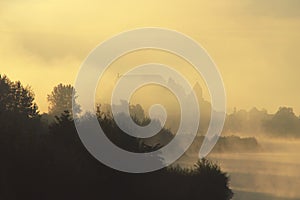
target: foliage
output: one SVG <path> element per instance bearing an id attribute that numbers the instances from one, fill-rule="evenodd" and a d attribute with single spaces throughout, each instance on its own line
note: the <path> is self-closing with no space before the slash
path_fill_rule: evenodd
<path id="1" fill-rule="evenodd" d="M 19 199 L 42 199 L 46 200 L 59 199 L 141 199 L 145 200 L 162 199 L 197 199 L 226 200 L 230 198 L 231 190 L 227 187 L 228 179 L 222 177 L 222 172 L 212 164 L 206 167 L 213 167 L 208 174 L 201 170 L 184 173 L 180 170 L 164 169 L 150 173 L 138 174 L 132 174 L 120 172 L 105 166 L 92 157 L 82 144 L 77 133 L 72 116 L 70 111 L 65 111 L 60 115 L 55 117 L 55 121 L 48 127 L 42 123 L 48 123 L 40 119 L 33 102 L 33 95 L 26 90 L 20 83 L 12 83 L 6 77 L 1 79 L 1 92 L 0 147 L 1 164 L 0 169 L 0 199 L 10 200 Z M 130 151 L 145 152 L 157 150 L 160 145 L 148 145 L 134 138 L 121 138 L 125 133 L 118 129 L 115 123 L 110 117 L 98 115 L 100 124 L 107 130 L 109 137 L 122 147 L 129 147 Z M 19 115 L 24 117 L 25 121 L 19 122 Z M 15 85 L 21 92 L 14 92 Z M 12 98 L 14 102 L 10 102 L 5 98 Z M 7 114 L 11 112 L 11 118 L 7 118 Z M 23 94 L 11 97 L 12 94 Z M 23 128 L 15 128 L 21 124 Z M 10 120 L 14 120 L 9 127 Z M 212 192 L 212 185 L 216 189 Z"/>
<path id="2" fill-rule="evenodd" d="M 38 125 L 38 108 L 34 101 L 34 95 L 29 86 L 25 87 L 19 81 L 15 82 L 10 81 L 6 76 L 0 76 L 0 139 L 0 145 L 7 150 L 11 150 L 18 148 L 18 145 L 23 145 L 25 140 L 32 140 L 33 134 L 34 131 L 39 128 Z M 19 142 L 12 145 L 10 145 L 17 136 Z"/>
<path id="3" fill-rule="evenodd" d="M 282 107 L 279 108 L 279 109 L 271 119 L 269 120 L 264 121 L 264 126 L 267 131 L 268 132 L 273 133 L 274 136 L 279 136 L 288 135 L 291 137 L 300 137 L 300 120 L 294 113 L 292 108 Z"/>
<path id="4" fill-rule="evenodd" d="M 252 109 L 248 112 L 244 110 L 235 111 L 227 116 L 224 129 L 224 133 L 234 134 L 238 133 L 239 134 L 244 134 L 254 136 L 262 135 L 265 136 L 291 138 L 300 138 L 300 118 L 296 116 L 292 108 L 286 107 L 280 107 L 275 114 L 268 114 L 266 110 L 259 110 L 255 108 Z"/>
<path id="5" fill-rule="evenodd" d="M 38 108 L 37 106 L 34 102 L 34 95 L 30 87 L 25 87 L 19 82 L 21 81 L 14 82 L 10 81 L 6 76 L 2 76 L 0 75 L 0 113 L 9 113 L 7 112 L 13 113 L 16 115 L 21 115 L 28 118 L 33 118 L 37 116 L 38 112 Z"/>
<path id="6" fill-rule="evenodd" d="M 68 111 L 72 113 L 72 103 L 74 103 L 74 108 L 78 114 L 81 110 L 80 107 L 76 102 L 76 98 L 77 98 L 75 90 L 73 86 L 69 85 L 67 85 L 59 84 L 53 88 L 53 90 L 50 95 L 46 96 L 49 103 L 50 104 L 48 108 L 49 112 L 50 115 L 55 116 L 61 116 L 59 115 L 65 112 L 63 111 Z"/>

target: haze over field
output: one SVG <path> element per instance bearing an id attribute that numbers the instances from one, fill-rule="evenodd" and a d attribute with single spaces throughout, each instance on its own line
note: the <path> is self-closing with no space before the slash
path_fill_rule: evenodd
<path id="1" fill-rule="evenodd" d="M 289 140 L 263 139 L 258 141 L 263 150 L 257 151 L 245 151 L 241 148 L 232 152 L 225 149 L 222 151 L 212 153 L 207 157 L 219 164 L 224 170 L 230 174 L 230 184 L 235 194 L 233 200 L 298 200 L 300 197 L 300 193 L 298 189 L 300 186 L 300 174 L 299 170 L 300 164 L 299 160 L 300 154 L 300 140 L 293 141 Z M 195 161 L 198 157 L 198 151 L 193 154 L 189 154 L 184 158 L 179 160 L 176 164 L 187 167 L 193 167 Z"/>

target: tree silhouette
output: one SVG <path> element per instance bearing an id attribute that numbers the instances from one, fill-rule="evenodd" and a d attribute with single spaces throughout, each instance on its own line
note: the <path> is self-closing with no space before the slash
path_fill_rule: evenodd
<path id="1" fill-rule="evenodd" d="M 50 95 L 47 96 L 47 99 L 50 105 L 49 104 L 48 110 L 49 114 L 53 116 L 59 116 L 67 110 L 68 111 L 72 114 L 72 102 L 74 103 L 75 107 L 76 113 L 80 112 L 80 107 L 76 102 L 76 98 L 77 98 L 75 90 L 73 86 L 69 85 L 67 85 L 59 84 L 53 88 L 53 90 Z"/>
<path id="2" fill-rule="evenodd" d="M 29 180 L 28 175 L 33 171 L 38 174 L 38 167 L 41 166 L 39 162 L 38 156 L 37 145 L 38 136 L 37 133 L 40 127 L 38 111 L 38 107 L 34 102 L 34 95 L 30 87 L 26 87 L 21 84 L 20 81 L 14 82 L 10 81 L 6 76 L 0 76 L 0 155 L 1 159 L 0 172 L 0 199 L 7 199 L 16 198 L 16 194 L 12 190 L 22 190 L 22 187 L 16 187 L 15 184 L 17 183 L 22 185 L 24 180 Z M 35 179 L 31 176 L 31 180 Z"/>
<path id="3" fill-rule="evenodd" d="M 196 188 L 194 188 L 193 192 L 199 193 L 199 197 L 201 197 L 201 193 L 205 193 L 211 200 L 224 199 L 228 200 L 232 198 L 233 197 L 233 193 L 232 192 L 229 188 L 229 178 L 227 174 L 223 172 L 222 171 L 218 165 L 204 158 L 200 159 L 195 165 L 195 169 L 193 172 L 196 174 L 193 176 L 197 177 L 197 180 L 198 184 L 195 183 L 199 189 L 198 192 Z M 206 181 L 207 182 L 200 181 L 201 179 Z M 195 197 L 198 194 L 194 194 Z"/>
<path id="4" fill-rule="evenodd" d="M 275 136 L 285 136 L 300 137 L 299 133 L 300 127 L 300 120 L 295 114 L 292 108 L 286 107 L 280 107 L 278 111 L 275 114 L 270 120 L 265 120 L 263 125 L 268 132 L 273 134 Z"/>
<path id="5" fill-rule="evenodd" d="M 0 94 L 1 92 L 0 101 L 0 112 L 12 112 L 15 114 L 19 114 L 24 116 L 30 118 L 36 117 L 38 114 L 38 108 L 36 104 L 35 102 L 34 104 L 34 94 L 29 86 L 25 87 L 22 85 L 20 81 L 14 82 L 10 81 L 7 77 L 8 76 L 1 76 L 0 74 Z"/>
<path id="6" fill-rule="evenodd" d="M 38 108 L 34 101 L 34 95 L 30 87 L 24 87 L 19 81 L 15 82 L 10 81 L 6 76 L 0 76 L 0 118 L 1 124 L 0 122 L 1 137 L 6 137 L 6 139 L 1 141 L 8 141 L 8 138 L 14 137 L 18 134 L 23 133 L 27 133 L 32 132 L 35 127 L 36 120 L 38 119 Z"/>
<path id="7" fill-rule="evenodd" d="M 59 199 L 94 199 L 98 198 L 105 199 L 141 199 L 145 200 L 162 199 L 194 199 L 229 200 L 232 191 L 228 188 L 228 177 L 216 165 L 204 163 L 194 170 L 169 170 L 165 168 L 151 173 L 131 174 L 117 171 L 97 161 L 87 150 L 83 145 L 76 130 L 70 109 L 73 90 L 72 86 L 57 86 L 49 97 L 53 113 L 57 113 L 54 121 L 50 126 L 46 126 L 38 113 L 33 93 L 29 87 L 25 87 L 19 82 L 12 82 L 5 76 L 0 76 L 0 155 L 1 159 L 0 170 L 0 199 L 10 200 L 21 199 L 42 199 L 46 200 Z M 119 146 L 129 151 L 141 153 L 155 151 L 161 147 L 155 141 L 149 143 L 127 135 L 119 128 L 111 117 L 97 113 L 98 120 L 108 137 Z M 132 106 L 132 118 L 143 126 L 150 120 L 144 117 L 142 108 L 138 106 Z M 169 130 L 163 129 L 160 134 L 172 136 Z M 156 163 L 164 161 L 159 156 L 153 158 Z M 80 120 L 89 120 L 88 116 Z M 179 185 L 183 187 L 175 190 Z"/>

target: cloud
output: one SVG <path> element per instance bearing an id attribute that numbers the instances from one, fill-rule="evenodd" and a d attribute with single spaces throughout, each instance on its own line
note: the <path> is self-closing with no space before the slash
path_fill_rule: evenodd
<path id="1" fill-rule="evenodd" d="M 87 55 L 90 49 L 88 44 L 81 40 L 63 35 L 58 34 L 36 33 L 23 33 L 21 34 L 15 34 L 16 41 L 21 45 L 25 52 L 33 54 L 39 57 L 45 61 L 50 62 L 72 56 L 72 57 L 83 58 Z"/>
<path id="2" fill-rule="evenodd" d="M 300 7 L 300 1 L 298 0 L 252 0 L 245 2 L 244 8 L 246 12 L 252 14 L 250 15 L 259 16 L 271 17 L 280 18 L 299 18 L 300 16 L 300 11 L 299 13 Z"/>

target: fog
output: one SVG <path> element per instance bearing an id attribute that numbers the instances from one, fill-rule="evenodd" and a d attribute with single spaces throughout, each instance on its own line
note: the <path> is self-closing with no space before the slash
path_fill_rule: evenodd
<path id="1" fill-rule="evenodd" d="M 212 153 L 207 157 L 216 162 L 221 166 L 222 170 L 228 173 L 231 179 L 231 186 L 235 193 L 234 200 L 241 200 L 293 200 L 300 199 L 300 152 L 300 140 L 278 140 L 262 139 L 258 139 L 258 140 L 263 150 L 259 152 L 247 153 Z M 188 167 L 191 167 L 195 159 L 197 159 L 197 154 L 189 155 L 189 159 L 185 159 L 178 164 Z"/>
<path id="2" fill-rule="evenodd" d="M 286 107 L 280 107 L 276 113 L 271 114 L 264 110 L 259 110 L 255 108 L 248 111 L 242 110 L 237 110 L 227 115 L 222 135 L 212 152 L 209 154 L 208 158 L 216 162 L 224 172 L 228 173 L 231 179 L 230 185 L 234 192 L 234 200 L 293 200 L 300 199 L 300 140 L 299 136 L 300 126 L 300 119 L 294 112 L 292 108 Z M 199 107 L 202 109 L 200 126 L 198 136 L 186 153 L 173 165 L 178 165 L 189 168 L 194 166 L 198 158 L 198 152 L 202 143 L 209 121 L 210 104 L 203 99 L 200 87 L 195 86 L 194 89 L 198 95 L 199 103 Z M 159 143 L 165 145 L 173 138 L 172 135 L 159 135 L 144 142 L 151 144 Z M 171 112 L 165 127 L 174 132 L 176 132 L 178 121 L 177 115 Z M 138 110 L 132 111 L 135 117 L 140 112 L 142 119 L 146 113 L 141 106 L 135 106 Z M 180 148 L 180 143 L 177 147 Z"/>

